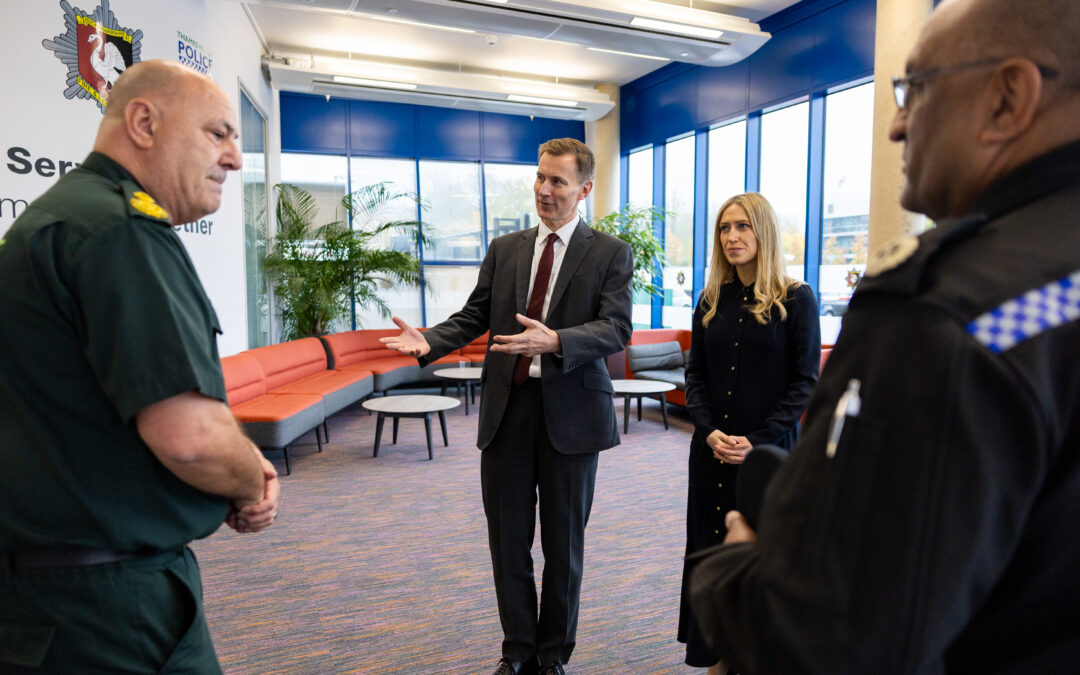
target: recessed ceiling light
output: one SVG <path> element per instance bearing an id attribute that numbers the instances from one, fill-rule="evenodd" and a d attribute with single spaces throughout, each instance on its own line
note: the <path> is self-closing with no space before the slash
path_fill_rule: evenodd
<path id="1" fill-rule="evenodd" d="M 336 75 L 332 79 L 334 83 L 381 88 L 404 90 L 416 90 L 418 85 L 411 83 L 377 80 Z"/>
<path id="2" fill-rule="evenodd" d="M 592 47 L 587 47 L 588 50 L 640 58 L 664 61 L 669 61 L 670 59 L 663 57 L 628 52 L 616 50 Z M 684 57 L 687 54 L 683 54 Z"/>
<path id="3" fill-rule="evenodd" d="M 543 105 L 548 105 L 562 107 L 575 107 L 579 104 L 575 101 L 571 101 L 562 99 L 557 99 L 520 95 L 512 94 L 507 96 L 507 100 L 515 102 L 526 103 L 531 103 Z"/>
<path id="4" fill-rule="evenodd" d="M 652 29 L 711 39 L 717 39 L 723 34 L 720 30 L 682 24 L 640 17 L 635 17 L 630 21 L 631 25 L 639 27 Z"/>
<path id="5" fill-rule="evenodd" d="M 420 27 L 424 28 L 435 29 L 453 32 L 468 33 L 476 33 L 475 30 L 459 28 L 402 19 L 384 16 L 370 15 L 370 18 L 381 21 L 389 22 Z"/>

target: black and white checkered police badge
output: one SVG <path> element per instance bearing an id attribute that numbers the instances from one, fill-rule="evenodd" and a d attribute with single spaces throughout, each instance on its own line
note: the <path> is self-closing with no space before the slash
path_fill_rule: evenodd
<path id="1" fill-rule="evenodd" d="M 976 340 L 996 353 L 1001 353 L 1026 340 L 1058 326 L 1080 318 L 1080 269 L 1068 276 L 1041 287 L 1030 290 L 979 316 L 967 324 L 967 330 Z"/>

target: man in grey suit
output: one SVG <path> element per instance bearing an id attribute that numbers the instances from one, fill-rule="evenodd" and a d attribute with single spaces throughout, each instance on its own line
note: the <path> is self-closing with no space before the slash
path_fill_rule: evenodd
<path id="1" fill-rule="evenodd" d="M 587 145 L 566 137 L 541 144 L 534 193 L 540 226 L 492 240 L 476 285 L 464 308 L 422 334 L 395 316 L 401 335 L 381 340 L 388 347 L 428 363 L 490 331 L 489 348 L 485 359 L 477 445 L 481 450 L 481 483 L 503 636 L 502 657 L 494 674 L 537 673 L 561 675 L 574 647 L 582 573 L 584 530 L 590 513 L 599 451 L 619 444 L 611 383 L 604 358 L 625 348 L 631 333 L 632 254 L 627 243 L 590 228 L 577 214 L 578 203 L 587 197 L 593 186 L 594 158 Z M 538 494 L 544 564 L 542 591 L 538 615 L 531 551 Z"/>

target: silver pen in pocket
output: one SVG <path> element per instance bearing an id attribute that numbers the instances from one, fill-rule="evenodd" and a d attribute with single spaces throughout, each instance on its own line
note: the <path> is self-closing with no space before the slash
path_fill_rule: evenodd
<path id="1" fill-rule="evenodd" d="M 847 389 L 838 401 L 832 420 L 826 450 L 826 456 L 831 459 L 835 456 L 846 418 L 858 416 L 861 408 L 861 399 L 859 393 L 861 385 L 860 380 L 854 378 L 849 381 Z"/>

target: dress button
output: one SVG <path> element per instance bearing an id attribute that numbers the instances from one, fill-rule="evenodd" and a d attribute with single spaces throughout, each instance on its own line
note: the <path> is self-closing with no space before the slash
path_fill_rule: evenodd
<path id="1" fill-rule="evenodd" d="M 741 317 L 738 321 L 739 323 L 743 322 L 743 320 Z"/>
<path id="2" fill-rule="evenodd" d="M 722 483 L 718 483 L 718 488 L 722 488 L 723 486 L 723 484 Z"/>
<path id="3" fill-rule="evenodd" d="M 722 507 L 718 506 L 716 508 L 717 511 L 720 511 Z"/>
<path id="4" fill-rule="evenodd" d="M 732 366 L 731 369 L 731 371 L 734 371 L 735 370 L 735 366 Z"/>
<path id="5" fill-rule="evenodd" d="M 729 391 L 727 393 L 728 396 L 731 396 L 733 392 Z"/>
<path id="6" fill-rule="evenodd" d="M 738 347 L 740 343 L 736 342 L 734 344 L 735 347 Z"/>
<path id="7" fill-rule="evenodd" d="M 719 534 L 719 530 L 714 530 L 715 535 L 716 534 Z"/>
<path id="8" fill-rule="evenodd" d="M 726 419 L 728 419 L 728 415 L 726 414 L 724 414 L 723 418 Z"/>

